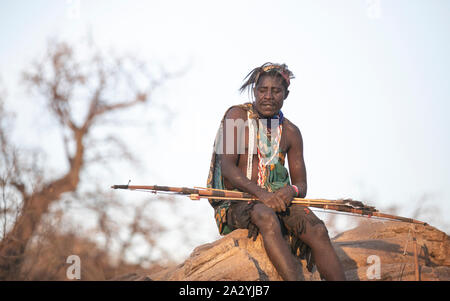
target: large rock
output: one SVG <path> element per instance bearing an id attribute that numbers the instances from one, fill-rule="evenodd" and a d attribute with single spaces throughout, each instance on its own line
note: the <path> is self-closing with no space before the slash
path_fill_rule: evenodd
<path id="1" fill-rule="evenodd" d="M 380 280 L 416 280 L 415 275 L 414 245 L 413 238 L 415 238 L 418 258 L 418 264 L 420 280 L 450 280 L 450 239 L 447 234 L 430 226 L 415 225 L 398 222 L 367 222 L 354 229 L 345 232 L 333 238 L 333 245 L 344 267 L 347 279 L 352 280 L 369 280 L 373 278 L 374 264 L 379 261 L 380 267 Z"/>
<path id="2" fill-rule="evenodd" d="M 221 280 L 237 281 L 278 280 L 282 280 L 267 256 L 262 241 L 260 234 L 256 241 L 247 238 L 247 230 L 236 230 L 220 239 L 214 242 L 202 245 L 196 248 L 185 262 L 173 268 L 150 275 L 150 278 L 154 280 L 186 280 L 190 281 Z M 309 273 L 306 269 L 304 260 L 303 263 L 303 272 L 306 276 L 306 280 L 320 280 L 318 273 Z"/>
<path id="3" fill-rule="evenodd" d="M 332 239 L 333 245 L 343 265 L 348 280 L 415 280 L 415 266 L 413 246 L 413 236 L 417 243 L 420 280 L 450 280 L 450 257 L 449 251 L 450 239 L 448 235 L 430 226 L 415 225 L 397 222 L 376 222 L 370 221 L 352 230 L 344 232 Z M 185 262 L 175 267 L 157 272 L 146 276 L 154 280 L 233 280 L 237 281 L 272 280 L 282 280 L 266 255 L 260 234 L 255 242 L 247 238 L 247 230 L 236 230 L 215 242 L 202 245 L 196 248 Z M 315 270 L 311 273 L 306 270 L 306 262 L 302 260 L 302 275 L 305 280 L 320 280 L 320 274 Z"/>

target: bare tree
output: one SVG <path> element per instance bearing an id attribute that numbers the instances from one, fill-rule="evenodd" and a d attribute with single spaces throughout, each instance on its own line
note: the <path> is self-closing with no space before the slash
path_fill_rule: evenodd
<path id="1" fill-rule="evenodd" d="M 52 205 L 58 202 L 64 194 L 76 192 L 79 187 L 82 173 L 90 163 L 101 163 L 112 149 L 119 150 L 117 154 L 132 158 L 124 144 L 114 136 L 93 135 L 94 130 L 105 121 L 105 117 L 112 116 L 126 109 L 149 103 L 149 94 L 165 80 L 164 76 L 158 78 L 150 72 L 146 65 L 131 57 L 121 57 L 103 54 L 94 46 L 88 43 L 87 56 L 78 57 L 74 47 L 64 42 L 53 41 L 49 43 L 47 52 L 43 58 L 33 64 L 23 75 L 23 80 L 33 95 L 44 102 L 50 113 L 56 120 L 61 130 L 67 167 L 61 174 L 56 176 L 46 174 L 44 164 L 40 161 L 40 151 L 23 151 L 13 145 L 8 135 L 9 131 L 5 122 L 0 123 L 0 182 L 2 210 L 2 239 L 0 243 L 0 280 L 18 279 L 24 259 L 25 250 L 39 224 Z M 0 121 L 5 119 L 6 115 L 0 99 Z M 143 232 L 137 221 L 134 225 L 134 233 Z M 107 233 L 106 221 L 103 217 L 103 231 Z"/>

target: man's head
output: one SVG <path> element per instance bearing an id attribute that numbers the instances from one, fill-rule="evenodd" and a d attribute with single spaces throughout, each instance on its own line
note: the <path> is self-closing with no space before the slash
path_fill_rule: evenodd
<path id="1" fill-rule="evenodd" d="M 285 64 L 279 64 L 265 63 L 265 64 L 252 70 L 246 77 L 246 82 L 241 86 L 240 91 L 242 92 L 247 89 L 253 93 L 255 101 L 254 102 L 256 109 L 262 117 L 271 117 L 278 113 L 289 93 L 288 87 L 290 83 L 290 79 L 293 78 L 293 74 L 287 67 Z"/>

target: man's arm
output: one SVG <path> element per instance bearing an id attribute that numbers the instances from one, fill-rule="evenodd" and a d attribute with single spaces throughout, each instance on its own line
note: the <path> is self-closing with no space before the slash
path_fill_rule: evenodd
<path id="1" fill-rule="evenodd" d="M 257 184 L 248 179 L 245 175 L 237 166 L 239 157 L 238 150 L 238 130 L 236 126 L 231 133 L 227 132 L 227 128 L 224 124 L 223 131 L 223 146 L 224 152 L 221 156 L 222 169 L 222 173 L 225 178 L 229 182 L 236 188 L 242 191 L 247 192 L 258 197 L 266 191 L 258 186 Z M 231 119 L 235 121 L 240 119 L 245 120 L 247 119 L 246 112 L 242 109 L 237 107 L 229 110 L 224 119 Z M 227 152 L 228 147 L 227 142 L 232 142 L 234 146 L 232 153 Z"/>
<path id="2" fill-rule="evenodd" d="M 301 133 L 297 126 L 289 122 L 288 129 L 288 134 L 291 142 L 289 148 L 287 152 L 289 168 L 291 179 L 292 184 L 297 186 L 299 189 L 299 193 L 298 197 L 303 198 L 306 196 L 307 190 L 307 182 L 306 169 L 303 154 L 303 141 Z"/>

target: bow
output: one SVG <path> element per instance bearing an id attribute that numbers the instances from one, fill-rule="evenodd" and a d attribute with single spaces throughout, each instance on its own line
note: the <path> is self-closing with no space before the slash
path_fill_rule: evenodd
<path id="1" fill-rule="evenodd" d="M 294 198 L 291 203 L 299 205 L 346 213 L 368 217 L 373 217 L 392 220 L 409 223 L 427 225 L 427 223 L 410 218 L 384 213 L 378 211 L 375 207 L 366 205 L 359 201 L 348 199 L 331 200 L 323 199 L 316 199 Z M 110 187 L 113 189 L 124 189 L 138 191 L 143 191 L 155 193 L 160 192 L 164 193 L 184 195 L 189 196 L 191 200 L 199 200 L 202 198 L 217 200 L 227 200 L 254 201 L 258 201 L 258 198 L 248 193 L 238 191 L 196 187 L 192 188 L 182 187 L 175 187 L 152 185 L 147 186 L 143 185 L 114 185 Z"/>

